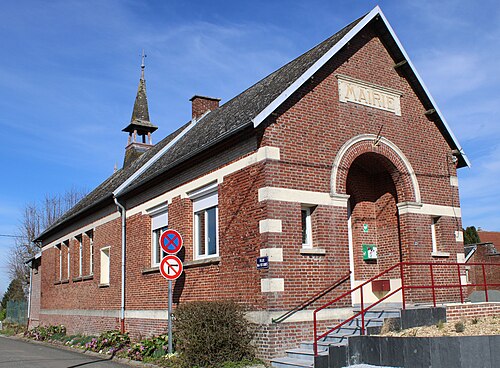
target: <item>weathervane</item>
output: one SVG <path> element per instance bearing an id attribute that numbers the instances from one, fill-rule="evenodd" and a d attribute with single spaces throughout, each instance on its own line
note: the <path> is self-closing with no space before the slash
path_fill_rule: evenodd
<path id="1" fill-rule="evenodd" d="M 141 61 L 141 79 L 145 80 L 144 79 L 144 75 L 145 63 L 145 58 L 148 56 L 145 53 L 144 49 L 142 50 Z"/>

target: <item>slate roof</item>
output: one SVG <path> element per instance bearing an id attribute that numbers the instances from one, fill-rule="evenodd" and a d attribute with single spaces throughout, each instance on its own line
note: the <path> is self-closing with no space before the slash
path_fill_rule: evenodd
<path id="1" fill-rule="evenodd" d="M 321 43 L 266 77 L 207 115 L 202 119 L 170 149 L 147 170 L 135 180 L 122 194 L 140 185 L 165 171 L 195 153 L 204 150 L 243 128 L 252 124 L 252 119 L 298 78 L 315 62 L 330 49 L 356 25 L 363 18 L 361 17 Z M 39 241 L 43 239 L 51 232 L 79 214 L 105 201 L 112 198 L 112 192 L 116 189 L 138 170 L 142 166 L 181 132 L 189 123 L 175 131 L 142 155 L 127 168 L 118 170 L 61 217 L 55 223 L 40 234 L 37 239 Z M 146 118 L 145 111 L 137 111 L 133 110 L 132 120 L 139 115 Z M 140 82 L 138 94 L 142 86 Z"/>
<path id="2" fill-rule="evenodd" d="M 321 43 L 266 77 L 203 118 L 163 156 L 133 182 L 122 194 L 146 182 L 150 179 L 166 171 L 185 157 L 204 150 L 222 139 L 243 128 L 252 124 L 252 119 L 294 82 L 322 56 L 329 50 L 357 24 L 364 17 L 361 17 Z"/>
<path id="3" fill-rule="evenodd" d="M 119 170 L 65 214 L 52 226 L 41 234 L 37 240 L 41 240 L 50 232 L 61 226 L 67 221 L 86 210 L 90 211 L 95 208 L 106 199 L 112 199 L 113 192 L 120 196 L 142 185 L 199 152 L 203 151 L 244 128 L 253 125 L 252 120 L 267 107 L 280 97 L 323 56 L 330 50 L 359 23 L 370 21 L 377 18 L 364 19 L 366 15 L 351 23 L 341 30 L 321 43 L 269 75 L 223 105 L 206 115 L 198 121 L 183 135 L 179 135 L 190 123 L 185 125 L 150 149 L 125 169 Z M 414 70 L 410 68 L 408 79 L 422 98 L 432 105 L 433 101 L 429 97 L 425 88 L 421 85 L 418 77 L 414 74 Z M 383 25 L 381 32 L 389 42 L 388 46 L 399 58 L 404 56 L 397 41 L 391 38 L 389 30 Z M 152 158 L 178 135 L 178 141 L 173 143 L 171 147 L 159 157 Z M 441 131 L 453 141 L 453 137 L 447 126 L 442 120 L 437 123 L 445 126 Z M 377 7 L 368 14 L 381 14 L 381 10 Z M 463 154 L 460 159 L 462 164 L 467 165 Z M 140 115 L 146 117 L 143 110 Z M 138 93 L 143 85 L 140 83 Z M 138 177 L 131 178 L 134 173 Z M 136 112 L 134 108 L 133 119 Z M 120 187 L 119 191 L 115 190 Z"/>
<path id="4" fill-rule="evenodd" d="M 81 200 L 73 207 L 64 214 L 53 224 L 41 233 L 36 240 L 37 241 L 41 240 L 50 232 L 72 218 L 89 209 L 102 203 L 107 199 L 112 199 L 112 192 L 160 150 L 178 135 L 189 123 L 189 122 L 184 125 L 163 139 L 133 162 L 126 168 L 119 169 Z"/>
<path id="5" fill-rule="evenodd" d="M 153 132 L 158 128 L 150 122 L 146 90 L 146 84 L 145 80 L 142 76 L 139 83 L 135 101 L 134 104 L 131 120 L 128 126 L 121 130 L 127 132 L 132 132 L 136 129 L 142 129 L 146 131 Z"/>

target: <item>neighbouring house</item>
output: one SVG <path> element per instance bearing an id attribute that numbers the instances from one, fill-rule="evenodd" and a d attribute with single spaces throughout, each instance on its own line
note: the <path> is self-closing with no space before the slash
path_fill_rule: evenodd
<path id="1" fill-rule="evenodd" d="M 500 302 L 500 232 L 485 231 L 479 230 L 478 233 L 481 243 L 465 245 L 465 261 L 467 264 L 466 268 L 465 281 L 469 286 L 467 289 L 467 296 L 472 302 L 485 301 L 486 297 L 484 290 L 484 283 L 497 285 L 488 289 L 488 301 Z"/>
<path id="2" fill-rule="evenodd" d="M 157 127 L 150 121 L 143 68 L 130 123 L 122 130 L 129 134 L 123 166 L 38 237 L 41 247 L 39 324 L 64 324 L 70 333 L 91 333 L 120 328 L 137 337 L 165 332 L 167 321 L 167 283 L 158 272 L 162 253 L 158 239 L 164 229 L 177 229 L 184 238 L 184 247 L 179 255 L 184 263 L 184 274 L 174 282 L 174 306 L 190 301 L 232 299 L 246 306 L 248 318 L 259 324 L 257 343 L 261 358 L 270 359 L 312 334 L 311 313 L 306 308 L 278 325 L 272 320 L 341 278 L 348 277 L 339 290 L 348 290 L 400 261 L 417 262 L 456 262 L 464 256 L 457 169 L 468 166 L 467 157 L 380 8 L 376 8 L 223 104 L 216 98 L 193 95 L 191 120 L 154 145 L 152 138 Z M 404 280 L 428 280 L 427 267 L 407 273 Z M 396 289 L 402 280 L 396 271 L 387 275 L 386 291 Z M 439 300 L 455 301 L 459 298 L 457 289 L 440 290 Z M 407 302 L 429 301 L 429 292 L 409 292 Z M 456 270 L 438 273 L 440 283 L 452 282 L 456 276 Z M 380 296 L 375 287 L 364 294 L 365 301 L 377 301 Z M 322 322 L 325 326 L 341 317 L 334 308 Z M 257 257 L 268 257 L 269 268 L 256 269 Z M 344 307 L 359 303 L 359 294 L 354 294 Z M 398 295 L 389 300 L 398 303 Z"/>

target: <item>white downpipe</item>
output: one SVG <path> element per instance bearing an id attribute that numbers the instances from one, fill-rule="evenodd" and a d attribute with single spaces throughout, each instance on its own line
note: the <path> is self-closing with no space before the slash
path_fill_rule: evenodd
<path id="1" fill-rule="evenodd" d="M 126 210 L 124 206 L 118 202 L 118 198 L 114 197 L 114 200 L 121 214 L 121 267 L 121 294 L 120 317 L 120 324 L 121 332 L 124 333 L 125 331 L 124 323 L 125 317 L 125 276 L 126 254 Z"/>

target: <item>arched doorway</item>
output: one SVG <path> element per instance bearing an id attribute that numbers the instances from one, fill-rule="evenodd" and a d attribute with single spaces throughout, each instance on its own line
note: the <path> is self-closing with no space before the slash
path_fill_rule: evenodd
<path id="1" fill-rule="evenodd" d="M 355 158 L 349 167 L 346 180 L 346 192 L 349 196 L 348 209 L 349 245 L 353 287 L 375 276 L 389 267 L 402 260 L 399 218 L 397 205 L 398 201 L 398 187 L 401 180 L 401 174 L 393 163 L 383 155 L 375 152 L 366 152 Z M 384 278 L 389 282 L 383 283 L 377 282 L 364 289 L 364 300 L 367 302 L 376 301 L 387 293 L 389 285 L 392 290 L 400 281 L 396 272 Z M 353 295 L 353 303 L 358 305 L 360 296 Z M 393 298 L 392 302 L 398 302 Z"/>

